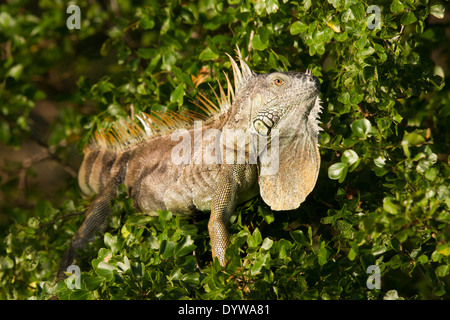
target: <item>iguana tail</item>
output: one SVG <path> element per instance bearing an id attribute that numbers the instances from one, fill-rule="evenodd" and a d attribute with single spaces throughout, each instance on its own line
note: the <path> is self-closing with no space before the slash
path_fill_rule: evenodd
<path id="1" fill-rule="evenodd" d="M 85 219 L 73 238 L 69 247 L 64 254 L 56 275 L 56 281 L 63 280 L 65 277 L 64 273 L 71 264 L 76 256 L 76 250 L 85 248 L 88 242 L 93 241 L 96 233 L 105 231 L 107 224 L 107 219 L 111 212 L 110 203 L 117 195 L 117 188 L 122 181 L 121 177 L 117 176 L 110 180 L 108 184 L 101 191 L 94 200 L 87 211 Z"/>

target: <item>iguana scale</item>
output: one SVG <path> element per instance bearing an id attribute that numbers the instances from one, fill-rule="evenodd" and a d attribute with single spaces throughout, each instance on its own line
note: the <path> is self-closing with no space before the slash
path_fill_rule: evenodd
<path id="1" fill-rule="evenodd" d="M 263 200 L 274 210 L 289 210 L 298 208 L 315 185 L 320 165 L 320 155 L 318 149 L 318 116 L 321 110 L 319 96 L 319 80 L 309 72 L 280 72 L 256 74 L 248 66 L 237 49 L 240 67 L 229 55 L 233 71 L 234 89 L 227 76 L 227 92 L 219 85 L 218 107 L 203 95 L 199 96 L 199 105 L 209 116 L 201 122 L 193 121 L 203 118 L 190 111 L 178 113 L 142 114 L 138 116 L 140 125 L 130 121 L 116 124 L 110 133 L 97 132 L 94 141 L 85 148 L 83 161 L 79 171 L 79 186 L 86 196 L 96 196 L 87 211 L 85 219 L 64 255 L 56 278 L 63 279 L 64 273 L 75 257 L 75 249 L 84 247 L 97 233 L 105 230 L 107 219 L 111 211 L 109 202 L 117 196 L 117 187 L 121 184 L 126 185 L 129 196 L 133 198 L 136 209 L 146 214 L 155 215 L 158 210 L 169 210 L 175 214 L 187 215 L 202 211 L 211 211 L 208 226 L 213 258 L 217 257 L 221 265 L 225 265 L 225 250 L 230 243 L 226 225 L 236 206 L 260 194 Z"/>

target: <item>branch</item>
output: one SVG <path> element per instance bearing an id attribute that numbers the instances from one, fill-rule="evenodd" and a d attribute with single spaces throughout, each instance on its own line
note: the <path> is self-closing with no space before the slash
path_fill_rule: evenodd
<path id="1" fill-rule="evenodd" d="M 70 213 L 62 215 L 51 221 L 47 223 L 41 224 L 38 229 L 37 232 L 38 232 L 42 231 L 40 230 L 51 225 L 54 225 L 57 221 L 73 216 L 78 216 L 86 213 L 86 210 L 83 211 Z"/>

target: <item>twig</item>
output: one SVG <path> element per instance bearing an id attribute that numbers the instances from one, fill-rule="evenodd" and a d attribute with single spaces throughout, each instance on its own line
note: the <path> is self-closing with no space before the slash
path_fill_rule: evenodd
<path id="1" fill-rule="evenodd" d="M 43 152 L 23 161 L 23 165 L 28 168 L 42 161 L 47 159 L 51 159 L 55 161 L 72 177 L 77 177 L 77 172 L 71 167 L 63 163 L 63 160 L 57 156 L 55 152 L 57 147 L 63 147 L 67 146 L 67 141 L 64 139 L 60 141 L 57 145 L 49 146 L 45 143 L 37 139 L 32 139 L 45 150 Z"/>
<path id="2" fill-rule="evenodd" d="M 83 211 L 70 213 L 62 215 L 51 221 L 47 223 L 40 225 L 37 231 L 38 232 L 42 231 L 40 230 L 50 225 L 52 225 L 56 223 L 58 221 L 62 219 L 64 219 L 68 217 L 74 216 L 78 216 L 86 213 L 86 210 Z"/>

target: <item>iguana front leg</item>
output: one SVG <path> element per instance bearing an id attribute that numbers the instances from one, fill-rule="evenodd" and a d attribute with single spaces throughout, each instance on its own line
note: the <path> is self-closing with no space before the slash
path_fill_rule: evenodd
<path id="1" fill-rule="evenodd" d="M 64 273 L 72 263 L 75 257 L 75 249 L 84 249 L 87 243 L 93 240 L 96 233 L 99 232 L 103 232 L 107 226 L 107 219 L 111 212 L 110 203 L 117 195 L 117 187 L 121 181 L 117 178 L 113 178 L 101 191 L 94 200 L 87 211 L 85 219 L 72 240 L 70 246 L 63 255 L 56 277 L 56 281 L 65 279 Z"/>
<path id="2" fill-rule="evenodd" d="M 239 192 L 246 188 L 251 181 L 251 176 L 253 172 L 252 168 L 248 165 L 242 164 L 238 164 L 234 165 L 224 165 L 220 174 L 216 188 L 215 188 L 211 203 L 211 215 L 208 224 L 208 229 L 211 242 L 213 259 L 217 257 L 221 265 L 225 266 L 226 262 L 225 255 L 225 251 L 230 243 L 229 236 L 227 230 L 227 224 L 235 208 Z"/>

